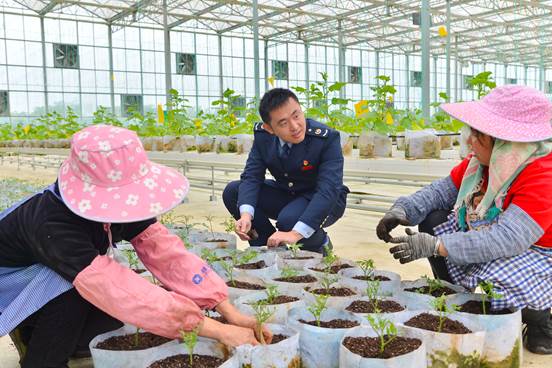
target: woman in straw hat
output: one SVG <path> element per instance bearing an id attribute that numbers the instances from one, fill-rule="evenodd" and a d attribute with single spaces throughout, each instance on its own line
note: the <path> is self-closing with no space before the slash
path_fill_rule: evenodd
<path id="1" fill-rule="evenodd" d="M 491 281 L 500 298 L 490 300 L 493 309 L 511 308 L 522 309 L 522 319 L 526 323 L 525 344 L 529 351 L 540 354 L 552 354 L 552 322 L 550 312 L 552 305 L 552 105 L 544 94 L 532 88 L 510 85 L 497 88 L 479 101 L 444 104 L 441 108 L 453 117 L 462 121 L 470 127 L 471 133 L 468 140 L 473 152 L 450 172 L 448 177 L 436 181 L 411 196 L 399 198 L 376 227 L 379 239 L 397 244 L 389 250 L 402 264 L 421 258 L 428 258 L 436 277 L 473 289 L 482 281 Z M 414 233 L 407 229 L 407 236 L 391 237 L 390 231 L 399 224 L 407 226 L 419 225 L 420 233 Z"/>
<path id="2" fill-rule="evenodd" d="M 22 367 L 65 367 L 70 356 L 87 347 L 90 340 L 96 335 L 120 327 L 122 322 L 133 324 L 153 333 L 171 338 L 178 338 L 181 331 L 197 330 L 199 335 L 214 338 L 227 345 L 258 344 L 254 332 L 255 320 L 240 313 L 229 303 L 226 284 L 201 259 L 187 251 L 180 238 L 171 233 L 155 218 L 180 204 L 190 188 L 187 179 L 175 170 L 149 161 L 140 141 L 134 132 L 121 128 L 98 124 L 77 132 L 72 138 L 70 155 L 61 166 L 56 183 L 44 190 L 16 204 L 0 214 L 0 336 L 9 333 L 20 351 Z M 129 241 L 148 270 L 171 291 L 166 290 L 147 281 L 106 254 L 113 242 Z M 230 324 L 223 324 L 204 316 L 202 309 L 215 309 L 228 320 Z M 270 341 L 271 335 L 266 328 L 263 332 Z"/>

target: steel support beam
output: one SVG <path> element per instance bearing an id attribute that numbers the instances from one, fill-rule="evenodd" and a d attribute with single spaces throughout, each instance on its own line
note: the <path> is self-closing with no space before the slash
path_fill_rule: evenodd
<path id="1" fill-rule="evenodd" d="M 112 25 L 108 23 L 108 49 L 109 67 L 110 89 L 110 97 L 112 113 L 115 115 L 116 114 L 115 107 L 114 84 L 114 77 L 115 79 L 114 72 L 113 52 L 112 31 Z"/>
<path id="2" fill-rule="evenodd" d="M 172 88 L 172 82 L 171 59 L 170 34 L 170 29 L 168 26 L 168 0 L 163 0 L 163 11 L 164 51 L 165 73 L 165 79 L 166 101 L 167 105 L 170 101 L 171 97 L 170 91 Z M 197 74 L 197 67 L 196 69 L 196 76 Z M 196 93 L 197 95 L 197 88 Z"/>
<path id="3" fill-rule="evenodd" d="M 218 57 L 219 81 L 219 94 L 221 101 L 223 98 L 224 89 L 223 72 L 223 68 L 222 47 L 222 36 L 220 33 L 217 35 Z"/>
<path id="4" fill-rule="evenodd" d="M 40 27 L 41 35 L 42 57 L 42 69 L 43 75 L 44 93 L 45 113 L 49 112 L 48 86 L 47 72 L 46 65 L 46 52 L 45 35 L 44 16 L 40 16 Z"/>
<path id="5" fill-rule="evenodd" d="M 254 75 L 255 97 L 258 104 L 260 100 L 260 77 L 259 64 L 260 60 L 259 55 L 259 37 L 258 14 L 258 0 L 253 0 L 253 15 L 252 19 L 253 31 L 253 40 L 254 44 L 253 48 L 254 60 Z"/>
<path id="6" fill-rule="evenodd" d="M 429 91 L 430 83 L 430 11 L 429 0 L 422 0 L 421 17 L 421 34 L 422 56 L 421 60 L 422 68 L 422 114 L 425 121 L 429 123 L 430 117 L 430 89 Z"/>
<path id="7" fill-rule="evenodd" d="M 39 15 L 43 16 L 53 10 L 56 6 L 62 2 L 63 1 L 57 0 L 51 0 L 50 2 L 39 11 L 38 12 Z"/>
<path id="8" fill-rule="evenodd" d="M 345 50 L 343 44 L 343 39 L 342 20 L 338 20 L 338 76 L 339 82 L 346 82 L 345 77 Z M 343 88 L 339 92 L 340 98 L 345 98 L 345 92 Z"/>
<path id="9" fill-rule="evenodd" d="M 451 7 L 450 0 L 445 0 L 447 1 L 446 16 L 446 30 L 447 32 L 446 41 L 446 93 L 448 98 L 451 99 L 451 68 L 450 64 L 451 60 L 450 58 L 451 28 Z"/>

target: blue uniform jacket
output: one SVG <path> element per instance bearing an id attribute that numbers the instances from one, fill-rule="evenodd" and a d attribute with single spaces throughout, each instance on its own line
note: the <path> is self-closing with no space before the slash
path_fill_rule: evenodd
<path id="1" fill-rule="evenodd" d="M 297 196 L 303 196 L 311 201 L 298 220 L 315 229 L 319 229 L 338 200 L 345 202 L 349 189 L 343 185 L 343 168 L 344 160 L 340 143 L 340 134 L 336 131 L 323 124 L 311 119 L 307 119 L 305 139 L 300 143 L 292 146 L 289 156 L 285 161 L 279 157 L 279 138 L 262 129 L 262 123 L 255 124 L 253 145 L 242 174 L 238 197 L 238 207 L 244 204 L 256 207 L 261 186 L 265 183 Z M 265 175 L 267 168 L 275 180 L 265 180 Z"/>

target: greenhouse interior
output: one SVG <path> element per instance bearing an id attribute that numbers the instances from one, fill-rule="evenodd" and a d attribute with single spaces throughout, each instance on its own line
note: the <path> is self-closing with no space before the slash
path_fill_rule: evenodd
<path id="1" fill-rule="evenodd" d="M 327 368 L 344 367 L 483 368 L 552 367 L 552 1 L 431 0 L 0 0 L 0 368 L 141 368 L 172 367 Z"/>

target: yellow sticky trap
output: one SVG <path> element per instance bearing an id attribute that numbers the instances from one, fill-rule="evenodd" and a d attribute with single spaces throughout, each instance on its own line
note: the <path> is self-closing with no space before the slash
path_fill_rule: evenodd
<path id="1" fill-rule="evenodd" d="M 163 108 L 161 104 L 158 104 L 157 107 L 158 121 L 160 124 L 164 124 L 165 119 L 164 114 Z"/>
<path id="2" fill-rule="evenodd" d="M 275 79 L 273 76 L 269 76 L 267 79 L 268 83 L 272 86 L 270 87 L 274 87 Z"/>
<path id="3" fill-rule="evenodd" d="M 28 134 L 28 131 L 29 133 L 31 127 L 29 126 L 31 125 L 26 125 L 23 129 L 24 133 L 27 134 Z"/>
<path id="4" fill-rule="evenodd" d="M 445 26 L 440 26 L 438 29 L 438 33 L 440 37 L 446 37 L 448 34 L 448 32 Z"/>
<path id="5" fill-rule="evenodd" d="M 385 118 L 386 124 L 389 125 L 393 125 L 394 122 L 392 114 L 389 112 L 387 112 Z"/>
<path id="6" fill-rule="evenodd" d="M 393 103 L 394 99 L 393 95 L 389 95 L 391 96 L 388 96 L 388 101 L 389 103 Z"/>
<path id="7" fill-rule="evenodd" d="M 366 100 L 361 100 L 354 105 L 356 118 L 357 117 L 359 117 L 363 115 L 364 114 L 369 112 L 368 101 Z"/>
<path id="8" fill-rule="evenodd" d="M 198 129 L 202 127 L 202 121 L 199 119 L 195 119 L 194 122 L 195 127 L 198 128 Z"/>

